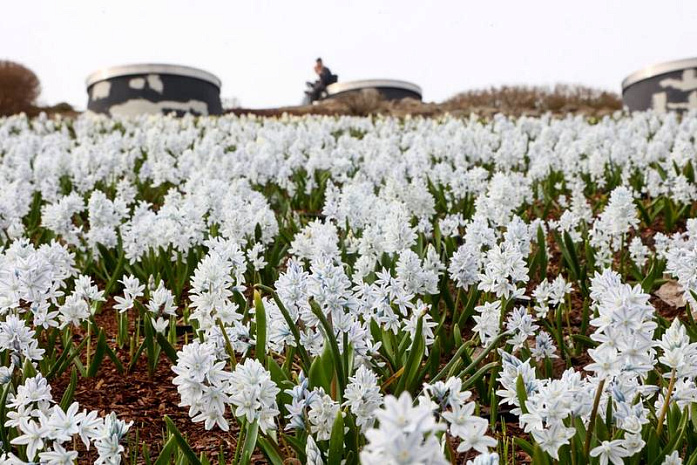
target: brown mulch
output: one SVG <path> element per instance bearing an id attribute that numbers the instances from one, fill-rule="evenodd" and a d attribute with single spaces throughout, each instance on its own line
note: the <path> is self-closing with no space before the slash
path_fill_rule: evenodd
<path id="1" fill-rule="evenodd" d="M 106 357 L 96 376 L 92 378 L 79 378 L 73 399 L 80 403 L 81 408 L 99 411 L 101 416 L 115 411 L 119 419 L 133 422 L 129 435 L 129 442 L 126 446 L 129 460 L 133 453 L 137 453 L 137 463 L 144 463 L 142 445 L 147 445 L 150 457 L 153 462 L 158 456 L 166 437 L 165 415 L 169 416 L 197 455 L 204 453 L 213 464 L 218 463 L 218 454 L 221 448 L 227 461 L 232 460 L 239 431 L 234 419 L 228 418 L 231 430 L 225 433 L 218 428 L 207 432 L 202 423 L 195 423 L 188 417 L 188 407 L 179 407 L 180 397 L 172 381 L 175 376 L 171 369 L 171 362 L 162 352 L 153 376 L 149 377 L 146 354 L 142 354 L 131 373 L 119 373 L 115 365 Z M 95 319 L 108 336 L 110 344 L 114 349 L 117 327 L 114 310 L 108 304 Z M 51 383 L 54 399 L 60 399 L 70 381 L 70 374 L 68 370 Z M 126 369 L 130 360 L 127 346 L 115 351 Z M 94 449 L 87 451 L 79 449 L 84 463 L 92 463 L 96 457 Z M 252 463 L 268 463 L 258 451 L 253 457 Z M 128 318 L 132 328 L 134 318 Z M 137 434 L 138 444 L 134 442 Z M 131 450 L 134 445 L 138 451 Z"/>

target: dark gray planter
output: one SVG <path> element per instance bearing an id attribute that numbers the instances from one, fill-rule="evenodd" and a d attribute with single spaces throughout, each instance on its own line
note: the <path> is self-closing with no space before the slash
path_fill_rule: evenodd
<path id="1" fill-rule="evenodd" d="M 157 64 L 140 64 L 111 67 L 100 70 L 87 77 L 88 111 L 116 116 L 132 116 L 143 114 L 175 113 L 180 116 L 187 113 L 198 115 L 218 115 L 223 113 L 220 96 L 221 81 L 214 75 L 202 70 L 184 66 Z"/>
<path id="2" fill-rule="evenodd" d="M 387 100 L 399 100 L 405 98 L 410 98 L 422 100 L 422 89 L 417 85 L 406 81 L 383 79 L 373 79 L 369 80 L 364 80 L 341 82 L 329 85 L 326 90 L 327 97 L 328 99 L 340 96 L 359 92 L 365 89 L 375 89 Z"/>
<path id="3" fill-rule="evenodd" d="M 683 112 L 692 109 L 697 109 L 697 58 L 693 58 L 663 63 L 651 66 L 638 71 L 625 78 L 622 84 L 624 106 L 631 111 L 639 111 L 652 109 L 658 112 L 675 111 Z"/>

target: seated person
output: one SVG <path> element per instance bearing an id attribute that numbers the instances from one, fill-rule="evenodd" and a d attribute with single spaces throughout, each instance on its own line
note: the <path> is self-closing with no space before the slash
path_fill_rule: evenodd
<path id="1" fill-rule="evenodd" d="M 305 93 L 311 102 L 318 101 L 328 85 L 332 84 L 338 81 L 338 77 L 336 75 L 332 74 L 330 69 L 324 65 L 321 58 L 317 58 L 314 68 L 315 73 L 318 75 L 318 79 L 313 83 L 308 82 L 307 84 L 310 88 Z"/>

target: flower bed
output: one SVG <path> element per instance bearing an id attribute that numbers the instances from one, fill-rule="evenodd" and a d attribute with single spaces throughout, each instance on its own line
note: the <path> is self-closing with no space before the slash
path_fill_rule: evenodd
<path id="1" fill-rule="evenodd" d="M 0 119 L 0 242 L 0 436 L 3 463 L 222 463 L 399 464 L 500 463 L 696 464 L 697 328 L 691 311 L 697 304 L 696 117 L 641 113 L 602 118 L 451 118 L 257 117 L 112 119 L 87 115 L 73 120 L 15 117 Z"/>

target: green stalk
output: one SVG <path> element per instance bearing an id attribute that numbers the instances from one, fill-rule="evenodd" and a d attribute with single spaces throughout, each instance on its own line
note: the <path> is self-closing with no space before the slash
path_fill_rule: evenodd
<path id="1" fill-rule="evenodd" d="M 260 284 L 253 286 L 270 294 L 279 308 L 286 322 L 296 341 L 297 351 L 300 356 L 304 372 L 308 374 L 311 364 L 310 359 L 301 342 L 300 333 L 296 324 L 292 319 L 290 315 L 275 291 L 275 290 L 267 286 Z"/>
<path id="2" fill-rule="evenodd" d="M 605 380 L 604 378 L 599 382 L 598 389 L 594 401 L 590 418 L 584 446 L 584 457 L 589 457 L 590 446 L 598 410 L 601 397 L 604 388 Z"/>
<path id="3" fill-rule="evenodd" d="M 230 359 L 231 368 L 235 369 L 236 363 L 236 359 L 234 350 L 233 350 L 227 333 L 221 319 L 217 319 L 217 325 L 221 331 L 225 342 L 225 348 L 228 355 Z"/>
<path id="4" fill-rule="evenodd" d="M 658 418 L 658 422 L 656 431 L 656 435 L 660 438 L 663 428 L 664 421 L 668 410 L 672 393 L 676 380 L 676 370 L 677 369 L 673 368 L 671 374 L 670 383 L 669 381 L 668 391 L 665 397 L 665 401 Z"/>
<path id="5" fill-rule="evenodd" d="M 241 419 L 240 431 L 238 436 L 234 455 L 232 463 L 233 465 L 237 465 L 239 462 L 239 458 L 241 450 L 241 446 L 244 441 L 244 437 L 246 430 L 246 421 Z"/>
<path id="6" fill-rule="evenodd" d="M 345 368 L 343 363 L 343 359 L 339 350 L 337 341 L 332 327 L 320 307 L 313 300 L 311 303 L 311 308 L 313 313 L 319 320 L 324 330 L 324 332 L 333 354 L 338 382 L 339 392 L 339 400 L 343 402 L 343 397 L 347 379 L 345 377 Z"/>
<path id="7" fill-rule="evenodd" d="M 87 320 L 87 334 L 86 339 L 87 337 L 86 359 L 86 366 L 88 367 L 90 366 L 91 352 L 91 318 Z"/>
<path id="8" fill-rule="evenodd" d="M 462 354 L 466 349 L 472 345 L 472 339 L 463 344 L 458 348 L 456 352 L 451 359 L 443 368 L 430 382 L 433 383 L 439 380 L 445 376 L 460 358 Z"/>

